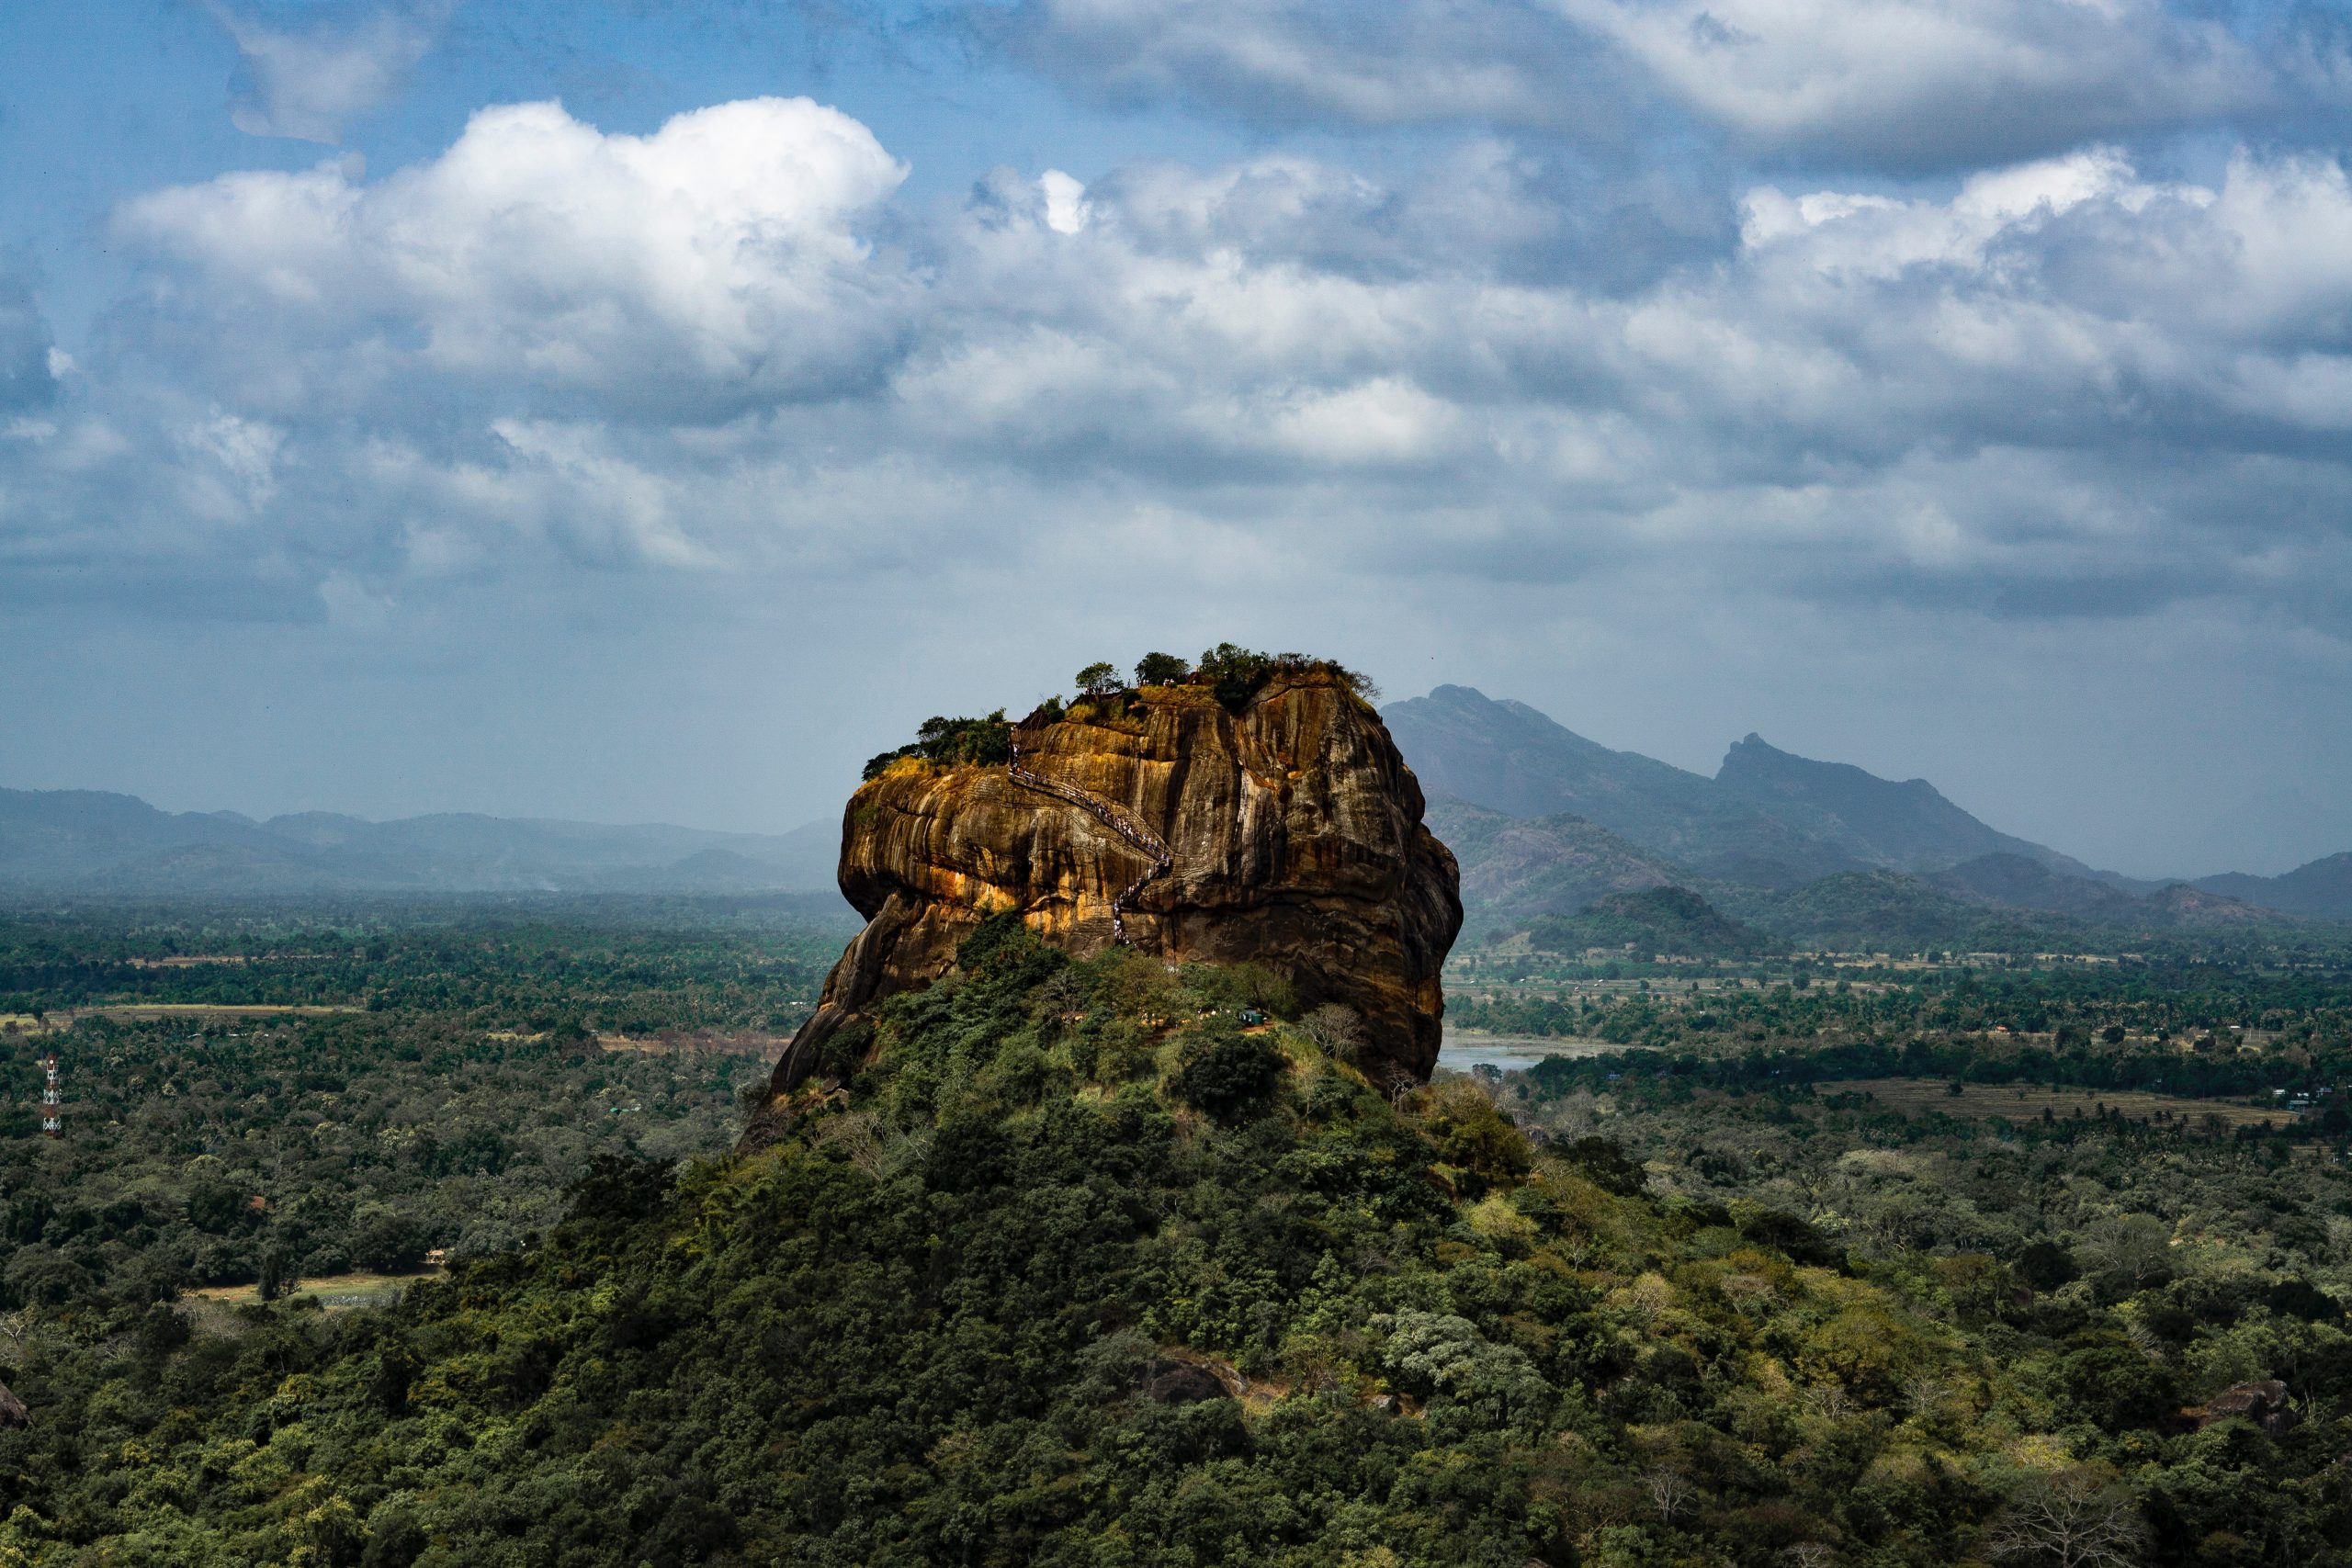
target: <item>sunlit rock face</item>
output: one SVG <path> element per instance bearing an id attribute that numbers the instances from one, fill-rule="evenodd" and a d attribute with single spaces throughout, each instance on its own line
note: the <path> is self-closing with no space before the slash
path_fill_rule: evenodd
<path id="1" fill-rule="evenodd" d="M 1169 867 L 1132 894 L 1122 919 L 1126 942 L 1170 962 L 1259 963 L 1289 979 L 1306 1008 L 1334 1001 L 1357 1010 L 1364 1022 L 1366 1068 L 1379 1080 L 1426 1079 L 1438 1054 L 1442 1001 L 1439 969 L 1462 921 L 1454 858 L 1423 824 L 1424 797 L 1374 710 L 1335 677 L 1311 672 L 1274 679 L 1235 713 L 1197 687 L 1150 687 L 1134 694 L 1125 716 L 1107 722 L 1030 721 L 1015 730 L 1021 763 L 1038 778 L 1101 801 L 1167 846 Z M 839 885 L 869 922 L 829 976 L 820 1007 L 779 1062 L 773 1086 L 780 1096 L 810 1076 L 825 1043 L 889 995 L 926 986 L 951 967 L 957 944 L 987 916 L 1009 910 L 1076 957 L 1099 953 L 1114 942 L 1114 901 L 1154 867 L 1155 857 L 1081 804 L 1021 783 L 1006 766 L 938 768 L 909 762 L 863 784 L 845 807 Z"/>

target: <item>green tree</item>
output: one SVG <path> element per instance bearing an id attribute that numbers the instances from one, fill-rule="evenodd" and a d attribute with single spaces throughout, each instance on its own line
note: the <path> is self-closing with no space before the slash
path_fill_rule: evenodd
<path id="1" fill-rule="evenodd" d="M 1192 677 L 1191 666 L 1181 657 L 1168 653 L 1154 651 L 1146 654 L 1136 664 L 1135 673 L 1136 685 L 1141 686 L 1182 684 Z"/>
<path id="2" fill-rule="evenodd" d="M 1283 1072 L 1283 1056 L 1263 1036 L 1245 1034 L 1235 1025 L 1220 1017 L 1195 1032 L 1199 1038 L 1188 1054 L 1173 1085 L 1176 1094 L 1186 1102 L 1221 1121 L 1237 1121 L 1263 1106 Z"/>

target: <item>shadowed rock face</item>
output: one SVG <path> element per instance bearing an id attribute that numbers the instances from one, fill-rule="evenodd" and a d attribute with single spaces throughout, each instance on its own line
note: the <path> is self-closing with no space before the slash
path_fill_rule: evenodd
<path id="1" fill-rule="evenodd" d="M 1259 963 L 1291 980 L 1303 1006 L 1341 1002 L 1363 1016 L 1367 1067 L 1376 1077 L 1426 1079 L 1437 1055 L 1442 1003 L 1439 970 L 1462 920 L 1455 860 L 1422 823 L 1424 798 L 1374 711 L 1331 676 L 1278 677 L 1236 715 L 1196 688 L 1145 688 L 1125 720 L 1024 725 L 1016 737 L 1023 764 L 1042 777 L 1104 801 L 1166 842 L 1173 863 L 1135 895 L 1124 919 L 1128 941 L 1141 952 L 1176 962 Z M 839 883 L 869 922 L 829 976 L 819 1009 L 779 1062 L 772 1086 L 781 1095 L 809 1077 L 826 1043 L 887 996 L 926 986 L 952 966 L 956 945 L 987 916 L 1012 909 L 1044 938 L 1083 958 L 1113 944 L 1113 900 L 1151 868 L 1154 860 L 1083 806 L 1022 785 L 1002 766 L 937 769 L 910 763 L 863 784 L 845 808 Z"/>

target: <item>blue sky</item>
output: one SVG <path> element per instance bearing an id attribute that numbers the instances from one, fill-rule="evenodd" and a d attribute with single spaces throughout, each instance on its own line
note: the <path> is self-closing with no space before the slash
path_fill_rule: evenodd
<path id="1" fill-rule="evenodd" d="M 1450 680 L 1529 701 L 1594 738 L 1706 771 L 1739 734 L 1939 785 L 1998 826 L 2135 873 L 2272 870 L 2352 844 L 2351 29 L 2339 7 L 2165 6 L 2154 0 L 1167 0 L 920 5 L 85 0 L 0 17 L 0 783 L 129 789 L 175 808 L 492 811 L 780 829 L 832 812 L 860 761 L 934 712 L 1027 705 L 1090 660 L 1232 639 L 1334 653 L 1407 696 Z"/>

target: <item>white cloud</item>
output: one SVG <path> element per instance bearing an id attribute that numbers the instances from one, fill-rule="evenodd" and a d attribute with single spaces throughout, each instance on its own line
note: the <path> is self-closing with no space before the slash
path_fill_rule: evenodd
<path id="1" fill-rule="evenodd" d="M 1038 180 L 1045 206 L 1045 218 L 1047 227 L 1059 233 L 1075 234 L 1085 227 L 1090 212 L 1085 198 L 1085 186 L 1074 177 L 1057 169 L 1048 169 Z"/>
<path id="2" fill-rule="evenodd" d="M 1745 140 L 1771 148 L 1802 148 L 1841 161 L 1917 166 L 2017 155 L 2142 128 L 2185 125 L 2269 107 L 2280 90 L 2274 70 L 2214 21 L 2177 14 L 2156 0 L 1555 0 L 1563 13 L 1627 51 L 1671 97 Z"/>
<path id="3" fill-rule="evenodd" d="M 232 124 L 249 134 L 335 143 L 350 119 L 391 97 L 432 47 L 457 0 L 415 0 L 363 10 L 334 9 L 311 16 L 300 27 L 277 28 L 253 7 L 212 0 L 213 13 L 239 47 L 243 88 L 232 107 Z"/>
<path id="4" fill-rule="evenodd" d="M 1917 170 L 2028 158 L 2095 141 L 2199 127 L 2224 118 L 2340 121 L 2352 85 L 2352 58 L 2323 23 L 2248 17 L 2234 33 L 2204 7 L 2150 0 L 1407 0 L 1374 7 L 1320 0 L 1020 0 L 1009 7 L 967 5 L 978 28 L 1081 93 L 1108 99 L 1190 101 L 1257 121 L 1321 120 L 1366 126 L 1455 120 L 1518 127 L 1615 146 L 1657 134 L 1664 102 L 1750 149 L 1813 155 L 1840 165 Z"/>
<path id="5" fill-rule="evenodd" d="M 277 466 L 288 432 L 267 423 L 215 411 L 209 417 L 187 424 L 174 433 L 176 445 L 194 460 L 182 469 L 187 503 L 193 514 L 213 522 L 238 522 L 256 518 L 277 492 Z"/>
<path id="6" fill-rule="evenodd" d="M 72 365 L 51 341 L 49 327 L 40 309 L 28 279 L 17 275 L 0 254 L 0 413 L 49 403 L 57 395 L 58 384 Z"/>
<path id="7" fill-rule="evenodd" d="M 1260 119 L 1333 118 L 1378 125 L 1464 117 L 1548 124 L 1600 112 L 1600 101 L 1582 88 L 1578 40 L 1541 6 L 1518 0 L 1401 0 L 1373 7 L 1305 0 L 1026 0 L 1009 8 L 967 6 L 974 25 L 1088 93 L 1114 99 L 1181 98 L 1205 102 Z"/>
<path id="8" fill-rule="evenodd" d="M 684 115 L 650 137 L 606 136 L 545 104 L 484 111 L 442 156 L 369 182 L 345 167 L 229 177 L 141 197 L 120 220 L 152 260 L 135 341 L 161 365 L 150 400 L 88 394 L 80 377 L 50 439 L 13 445 L 1 532 L 21 559 L 208 571 L 316 587 L 332 576 L 401 605 L 453 584 L 575 570 L 751 583 L 1070 567 L 1100 554 L 1112 518 L 1250 536 L 1253 554 L 1304 580 L 1343 559 L 1404 586 L 1439 576 L 1526 584 L 1674 567 L 1698 592 L 1993 606 L 2019 616 L 2130 614 L 2228 594 L 2340 636 L 2352 575 L 2339 525 L 2352 485 L 2340 444 L 2352 374 L 2352 188 L 2331 160 L 2243 154 L 2210 185 L 2150 180 L 2110 147 L 1987 170 L 1933 192 L 1758 185 L 1726 251 L 1625 290 L 1497 265 L 1560 219 L 1542 164 L 1483 141 L 1400 184 L 1291 154 L 1207 169 L 1139 165 L 1082 186 L 1059 173 L 991 175 L 962 216 L 926 220 L 888 203 L 902 170 L 856 122 L 813 105 L 760 100 Z"/>
<path id="9" fill-rule="evenodd" d="M 824 394 L 869 374 L 899 332 L 905 278 L 875 260 L 856 227 L 905 175 L 856 120 L 803 99 L 752 99 L 678 115 L 650 136 L 605 135 L 548 102 L 481 110 L 441 157 L 368 184 L 344 162 L 297 174 L 247 173 L 155 192 L 128 204 L 117 227 L 159 264 L 160 315 L 198 334 L 201 353 L 242 359 L 249 395 L 307 407 L 322 395 L 375 399 L 391 380 L 427 374 L 490 387 L 528 386 L 665 412 L 699 409 L 720 414 L 775 398 Z"/>

